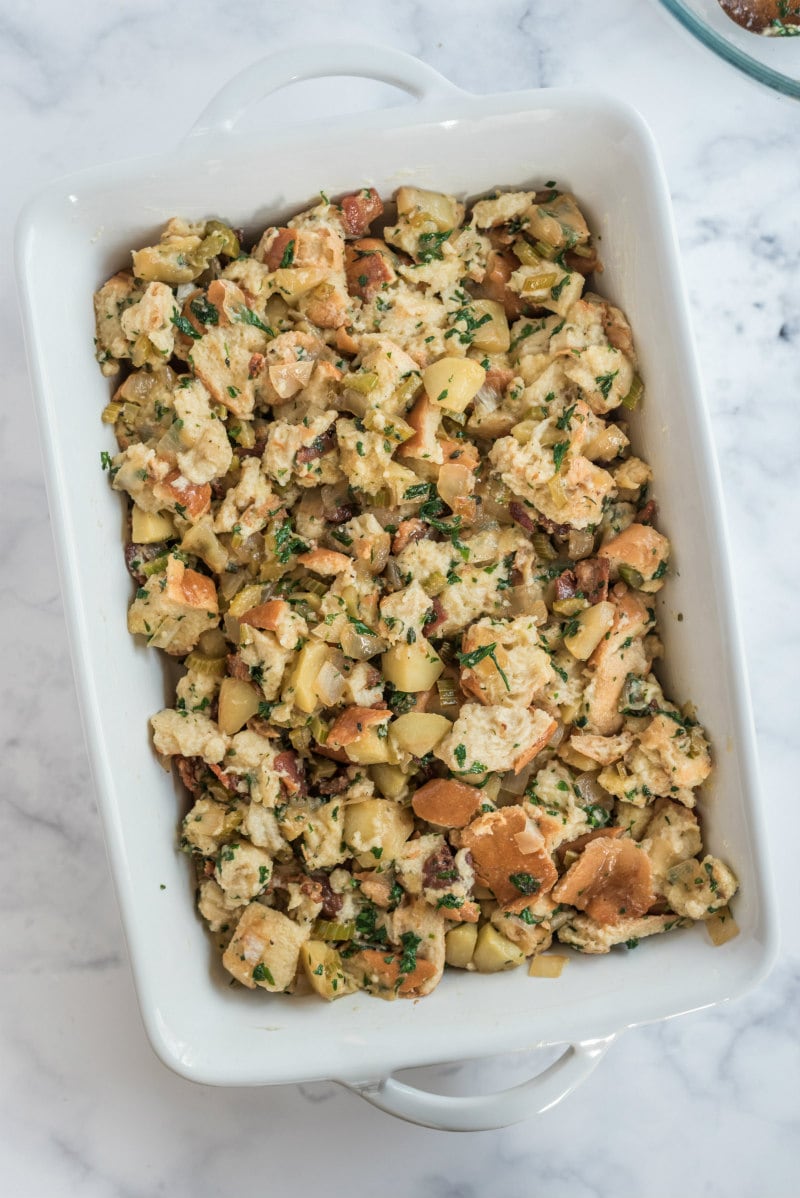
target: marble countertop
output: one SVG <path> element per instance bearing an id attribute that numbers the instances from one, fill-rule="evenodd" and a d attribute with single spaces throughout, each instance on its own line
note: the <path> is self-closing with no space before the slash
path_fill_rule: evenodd
<path id="1" fill-rule="evenodd" d="M 800 1105 L 798 872 L 785 822 L 798 799 L 792 764 L 797 742 L 798 623 L 796 618 L 800 367 L 800 107 L 761 90 L 691 42 L 654 2 L 611 0 L 404 3 L 400 0 L 352 0 L 346 7 L 318 0 L 226 6 L 207 0 L 7 3 L 0 17 L 0 144 L 6 165 L 0 196 L 0 234 L 6 268 L 0 282 L 0 336 L 4 373 L 0 428 L 3 825 L 0 974 L 0 1188 L 12 1198 L 141 1198 L 272 1192 L 467 1198 L 488 1194 L 524 1198 L 665 1198 L 690 1187 L 699 1198 L 760 1194 L 788 1198 L 800 1192 Z M 781 961 L 761 989 L 734 1004 L 625 1034 L 583 1088 L 539 1120 L 516 1128 L 456 1139 L 392 1121 L 330 1083 L 252 1091 L 197 1088 L 164 1070 L 148 1047 L 136 1006 L 80 732 L 10 261 L 13 221 L 24 198 L 56 173 L 164 147 L 179 139 L 211 94 L 242 65 L 280 46 L 334 35 L 382 41 L 411 51 L 474 92 L 581 83 L 602 87 L 635 103 L 656 132 L 666 164 L 724 484 L 739 604 L 749 660 L 774 869 L 784 918 Z M 415 1071 L 418 1082 L 465 1092 L 504 1087 L 534 1071 L 527 1058 Z M 292 106 L 294 120 L 336 105 L 354 110 L 373 99 L 368 86 L 341 82 L 298 87 Z M 272 119 L 277 100 L 251 119 Z"/>

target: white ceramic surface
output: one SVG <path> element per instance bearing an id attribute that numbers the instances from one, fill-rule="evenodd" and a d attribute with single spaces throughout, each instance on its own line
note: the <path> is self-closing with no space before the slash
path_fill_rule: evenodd
<path id="1" fill-rule="evenodd" d="M 550 1198 L 671 1198 L 689 1184 L 706 1198 L 759 1194 L 794 1198 L 800 1188 L 800 1056 L 796 1028 L 798 989 L 798 876 L 793 831 L 796 802 L 797 559 L 787 548 L 800 521 L 797 470 L 800 308 L 796 286 L 800 217 L 796 204 L 800 140 L 794 107 L 756 88 L 691 44 L 657 8 L 640 0 L 498 2 L 488 23 L 485 4 L 474 0 L 425 6 L 388 0 L 355 0 L 345 8 L 320 0 L 230 8 L 223 20 L 212 0 L 119 0 L 113 7 L 89 0 L 70 6 L 9 0 L 0 23 L 0 142 L 6 167 L 0 192 L 1 237 L 8 261 L 13 221 L 24 198 L 55 175 L 127 154 L 150 154 L 178 139 L 219 84 L 255 57 L 305 36 L 370 37 L 409 49 L 476 93 L 578 83 L 600 86 L 638 106 L 653 128 L 666 163 L 726 501 L 760 750 L 760 769 L 784 947 L 780 965 L 752 995 L 724 1006 L 625 1033 L 587 1084 L 546 1116 L 513 1129 L 453 1139 L 386 1119 L 332 1084 L 224 1089 L 192 1086 L 162 1067 L 149 1052 L 134 998 L 76 711 L 12 277 L 0 277 L 0 342 L 4 372 L 0 420 L 0 605 L 3 796 L 0 1038 L 1 1164 L 4 1191 L 25 1198 L 214 1195 L 264 1184 L 302 1194 L 331 1191 L 342 1167 L 348 1194 L 430 1198 L 526 1197 L 543 1192 Z M 506 1087 L 535 1072 L 542 1054 L 527 1054 L 413 1071 L 415 1083 L 458 1095 Z M 315 120 L 322 110 L 353 111 L 389 98 L 380 88 L 343 80 L 303 86 L 248 118 Z M 77 300 L 67 280 L 58 280 L 65 306 Z M 103 433 L 99 429 L 87 469 L 95 470 Z"/>
<path id="2" fill-rule="evenodd" d="M 623 1028 L 739 996 L 764 976 L 774 955 L 776 922 L 770 904 L 744 668 L 733 616 L 717 479 L 679 277 L 668 196 L 653 142 L 635 112 L 598 94 L 552 90 L 475 98 L 459 91 L 418 61 L 388 49 L 319 43 L 254 64 L 224 87 L 175 156 L 100 168 L 56 182 L 28 205 L 19 224 L 17 261 L 78 681 L 91 759 L 142 1011 L 152 1044 L 163 1061 L 187 1078 L 221 1086 L 335 1078 L 353 1082 L 370 1102 L 432 1126 L 468 1130 L 504 1125 L 553 1104 L 597 1064 L 602 1042 Z M 520 188 L 545 183 L 534 164 L 580 196 L 604 251 L 603 288 L 632 320 L 649 399 L 634 422 L 634 440 L 655 471 L 663 527 L 675 537 L 674 578 L 659 600 L 669 684 L 697 703 L 718 751 L 715 777 L 704 806 L 707 845 L 734 863 L 743 890 L 736 906 L 741 935 L 713 952 L 701 928 L 649 942 L 641 953 L 595 959 L 576 956 L 558 982 L 537 986 L 521 971 L 485 979 L 452 972 L 425 1003 L 387 1005 L 356 995 L 333 1004 L 231 991 L 209 960 L 210 948 L 192 908 L 185 861 L 174 853 L 175 787 L 148 751 L 147 715 L 161 706 L 165 683 L 162 659 L 128 637 L 123 618 L 131 584 L 124 570 L 107 568 L 118 547 L 121 506 L 94 465 L 98 414 L 110 391 L 93 360 L 89 304 L 67 308 L 51 284 L 53 270 L 86 296 L 125 260 L 128 247 L 148 242 L 170 214 L 221 216 L 238 227 L 276 223 L 324 189 L 331 194 L 370 184 L 389 195 L 403 181 L 466 195 L 485 192 L 496 182 Z M 333 75 L 368 76 L 401 85 L 415 103 L 300 130 L 286 125 L 243 139 L 235 129 L 250 105 L 292 81 Z M 574 1046 L 551 1070 L 507 1098 L 434 1100 L 379 1080 L 403 1067 L 564 1042 Z M 266 182 L 262 162 L 278 160 L 282 168 Z"/>

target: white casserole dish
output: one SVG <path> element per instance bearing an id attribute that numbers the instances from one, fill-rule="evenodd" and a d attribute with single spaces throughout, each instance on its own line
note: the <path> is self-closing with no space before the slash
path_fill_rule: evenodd
<path id="1" fill-rule="evenodd" d="M 766 975 L 776 951 L 776 917 L 765 865 L 753 735 L 739 634 L 734 616 L 718 478 L 688 321 L 666 184 L 651 136 L 634 111 L 598 94 L 570 90 L 475 96 L 460 91 L 418 61 L 386 48 L 313 46 L 254 64 L 221 91 L 177 153 L 98 168 L 54 183 L 26 206 L 18 228 L 17 261 L 66 609 L 89 752 L 142 1013 L 152 1046 L 164 1063 L 189 1080 L 216 1085 L 260 1085 L 332 1078 L 353 1086 L 377 1106 L 424 1125 L 461 1130 L 503 1126 L 554 1104 L 588 1074 L 619 1030 L 738 997 Z M 125 616 L 131 590 L 121 553 L 121 504 L 100 469 L 99 450 L 114 448 L 111 434 L 98 420 L 109 391 L 93 357 L 92 292 L 172 215 L 223 217 L 235 225 L 261 227 L 311 203 L 321 187 L 333 195 L 367 184 L 387 195 L 403 182 L 473 195 L 496 185 L 528 187 L 552 178 L 576 192 L 595 232 L 602 234 L 603 290 L 628 313 L 637 342 L 648 396 L 634 423 L 634 446 L 654 467 L 662 528 L 674 541 L 674 572 L 659 600 L 670 693 L 696 701 L 715 748 L 716 770 L 703 809 L 707 846 L 732 864 L 742 884 L 734 909 L 742 934 L 715 950 L 700 927 L 655 938 L 633 953 L 573 959 L 557 982 L 528 979 L 524 971 L 481 977 L 452 971 L 425 1002 L 385 1003 L 356 994 L 332 1005 L 230 989 L 194 910 L 189 868 L 174 846 L 183 797 L 149 750 L 147 720 L 171 695 L 160 655 L 146 650 L 127 634 Z M 233 126 L 250 103 L 294 80 L 328 75 L 366 76 L 390 82 L 415 96 L 416 104 L 299 128 L 275 122 L 260 136 L 238 137 Z M 446 1099 L 402 1085 L 389 1075 L 404 1067 L 555 1044 L 569 1045 L 561 1059 L 531 1082 L 499 1095 Z"/>

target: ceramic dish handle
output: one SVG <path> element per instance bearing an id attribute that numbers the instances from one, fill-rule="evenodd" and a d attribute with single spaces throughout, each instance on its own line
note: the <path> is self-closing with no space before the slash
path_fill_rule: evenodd
<path id="1" fill-rule="evenodd" d="M 540 1074 L 526 1082 L 500 1092 L 469 1097 L 454 1097 L 428 1092 L 398 1081 L 392 1076 L 372 1082 L 340 1082 L 345 1086 L 381 1110 L 411 1123 L 438 1130 L 471 1132 L 501 1128 L 512 1125 L 552 1108 L 586 1080 L 599 1063 L 616 1037 L 612 1035 L 606 1038 L 586 1041 L 570 1046 L 560 1058 Z"/>
<path id="2" fill-rule="evenodd" d="M 371 79 L 392 85 L 418 99 L 424 100 L 463 93 L 427 64 L 403 52 L 382 45 L 333 43 L 313 43 L 271 55 L 254 62 L 226 83 L 205 108 L 183 143 L 184 150 L 196 146 L 199 139 L 224 137 L 230 134 L 241 117 L 249 108 L 272 93 L 292 83 L 324 77 L 347 76 Z"/>

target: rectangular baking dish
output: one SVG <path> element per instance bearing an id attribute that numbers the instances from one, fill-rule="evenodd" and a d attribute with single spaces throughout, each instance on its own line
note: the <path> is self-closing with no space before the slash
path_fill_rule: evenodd
<path id="1" fill-rule="evenodd" d="M 419 61 L 384 47 L 315 45 L 255 64 L 222 89 L 180 148 L 153 159 L 107 165 L 55 182 L 26 206 L 18 227 L 17 266 L 67 618 L 91 764 L 142 1015 L 152 1046 L 164 1063 L 189 1080 L 216 1085 L 260 1085 L 328 1078 L 350 1084 L 376 1105 L 428 1126 L 467 1129 L 505 1125 L 551 1105 L 588 1074 L 619 1030 L 740 996 L 767 973 L 776 951 L 776 918 L 767 875 L 752 725 L 742 652 L 734 612 L 717 470 L 695 360 L 666 185 L 652 137 L 635 111 L 597 93 L 559 90 L 476 96 L 461 92 Z M 255 230 L 311 203 L 321 188 L 332 195 L 370 184 L 386 195 L 405 182 L 470 195 L 498 185 L 530 188 L 550 178 L 576 192 L 600 241 L 605 268 L 600 287 L 631 318 L 647 389 L 646 402 L 634 418 L 633 445 L 653 465 L 662 526 L 674 543 L 674 571 L 659 600 L 668 685 L 681 700 L 693 698 L 711 735 L 717 766 L 703 808 L 707 845 L 733 865 L 742 883 L 735 910 L 741 934 L 716 950 L 699 927 L 650 940 L 634 953 L 572 959 L 558 981 L 529 980 L 524 971 L 481 977 L 450 971 L 434 994 L 422 1002 L 385 1003 L 356 994 L 332 1005 L 230 989 L 194 910 L 190 870 L 174 844 L 184 797 L 150 752 L 147 718 L 172 698 L 161 655 L 143 649 L 125 630 L 130 586 L 121 555 L 122 507 L 100 469 L 100 450 L 114 450 L 111 433 L 98 420 L 109 391 L 93 357 L 92 292 L 127 261 L 129 247 L 150 243 L 169 216 L 217 217 Z M 237 136 L 236 119 L 253 102 L 295 80 L 332 75 L 361 76 L 390 82 L 415 97 L 412 104 L 300 127 L 274 120 L 260 135 Z M 411 1089 L 390 1076 L 404 1067 L 556 1044 L 569 1046 L 557 1063 L 533 1080 L 504 1094 L 453 1099 Z"/>

